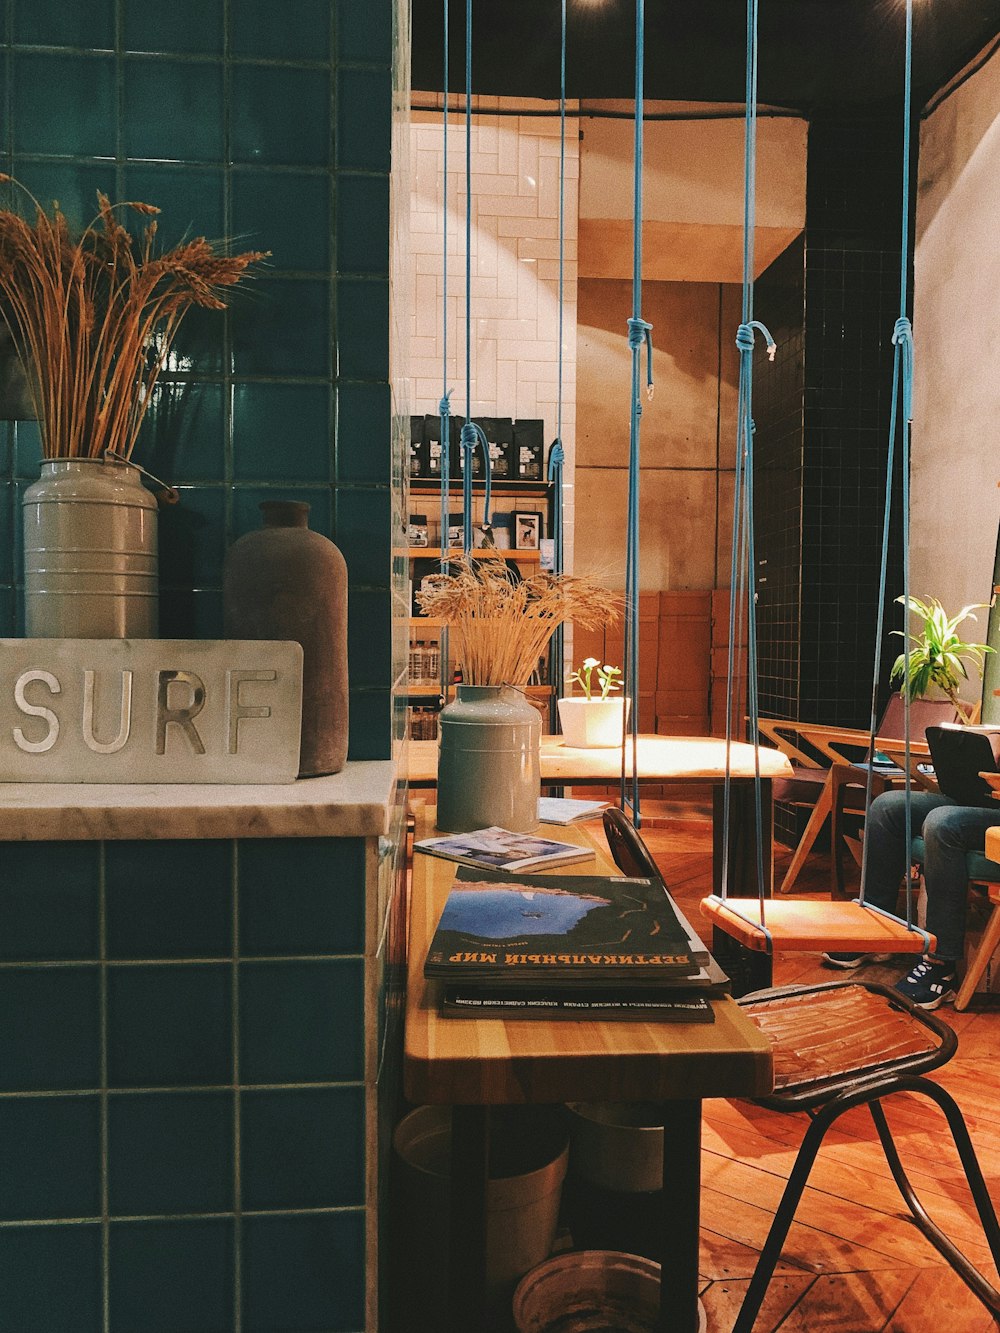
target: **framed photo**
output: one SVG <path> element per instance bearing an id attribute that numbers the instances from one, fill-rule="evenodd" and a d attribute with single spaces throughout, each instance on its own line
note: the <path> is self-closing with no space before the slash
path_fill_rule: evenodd
<path id="1" fill-rule="evenodd" d="M 513 548 L 520 550 L 535 550 L 539 549 L 541 537 L 541 514 L 533 511 L 514 511 L 512 515 L 513 529 Z"/>

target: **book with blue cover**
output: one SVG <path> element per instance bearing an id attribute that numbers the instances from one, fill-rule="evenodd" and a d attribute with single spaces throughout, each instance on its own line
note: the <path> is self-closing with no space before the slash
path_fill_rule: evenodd
<path id="1" fill-rule="evenodd" d="M 707 953 L 678 914 L 661 882 L 628 877 L 508 874 L 460 865 L 425 961 L 425 975 L 457 985 L 468 982 L 500 987 L 626 989 L 686 984 L 696 987 L 703 981 Z"/>

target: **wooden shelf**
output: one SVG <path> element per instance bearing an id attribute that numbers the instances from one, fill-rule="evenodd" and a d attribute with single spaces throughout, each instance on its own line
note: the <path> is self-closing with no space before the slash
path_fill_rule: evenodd
<path id="1" fill-rule="evenodd" d="M 408 687 L 405 693 L 406 697 L 413 698 L 426 698 L 441 697 L 441 691 L 439 686 L 435 684 L 415 684 Z M 553 686 L 547 685 L 531 685 L 524 687 L 517 687 L 530 697 L 544 699 L 549 698 L 553 692 Z M 454 697 L 454 686 L 450 686 L 448 692 L 448 698 Z"/>
<path id="2" fill-rule="evenodd" d="M 526 563 L 536 563 L 540 561 L 540 552 L 537 548 L 532 550 L 492 548 L 474 548 L 468 553 L 471 557 L 479 559 L 490 557 L 498 557 Z M 460 559 L 464 553 L 462 548 L 451 548 L 444 552 L 439 547 L 407 547 L 403 548 L 394 548 L 393 555 L 404 556 L 411 559 L 419 558 L 442 559 Z"/>
<path id="3" fill-rule="evenodd" d="M 409 627 L 415 629 L 438 629 L 444 626 L 443 620 L 439 618 L 421 616 L 409 617 Z"/>
<path id="4" fill-rule="evenodd" d="M 530 482 L 532 481 L 499 479 L 491 481 L 491 493 L 508 497 L 547 498 L 553 487 L 553 483 L 546 481 Z M 440 483 L 437 479 L 410 478 L 410 493 L 424 495 L 440 495 Z M 449 503 L 453 504 L 456 500 L 461 501 L 463 483 L 461 478 L 451 478 L 449 486 Z M 476 478 L 473 482 L 473 493 L 478 497 L 485 493 L 484 481 Z"/>

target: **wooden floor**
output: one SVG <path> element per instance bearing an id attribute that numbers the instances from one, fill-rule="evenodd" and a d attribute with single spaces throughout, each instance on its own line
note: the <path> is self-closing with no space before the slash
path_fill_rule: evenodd
<path id="1" fill-rule="evenodd" d="M 826 1138 L 754 1332 L 761 1333 L 985 1333 L 999 1326 L 915 1228 L 890 1176 L 868 1111 L 861 1107 L 840 1120 Z M 780 1115 L 743 1102 L 709 1100 L 704 1113 L 701 1266 L 709 1333 L 729 1333 L 806 1125 L 806 1115 Z M 901 1156 L 932 1217 L 952 1236 L 994 1285 L 1000 1286 L 955 1154 L 938 1112 L 927 1102 L 900 1095 L 886 1107 Z M 1000 1011 L 956 1013 L 947 1005 L 938 1011 L 960 1034 L 958 1055 L 936 1075 L 962 1108 L 995 1204 L 1000 1210 Z M 711 827 L 707 822 L 671 820 L 643 825 L 643 835 L 681 907 L 697 922 L 697 903 L 710 887 Z M 858 974 L 837 973 L 821 966 L 820 955 L 798 954 L 775 959 L 775 984 L 856 974 L 895 981 L 903 967 L 873 966 Z M 820 891 L 827 885 L 825 858 L 813 856 L 796 889 Z M 780 871 L 789 854 L 779 847 L 775 856 Z"/>

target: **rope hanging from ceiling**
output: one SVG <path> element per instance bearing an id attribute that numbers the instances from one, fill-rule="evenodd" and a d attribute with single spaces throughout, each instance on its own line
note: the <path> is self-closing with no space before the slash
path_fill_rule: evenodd
<path id="1" fill-rule="evenodd" d="M 628 344 L 631 354 L 630 426 L 625 582 L 626 617 L 623 662 L 624 697 L 632 702 L 624 721 L 620 782 L 620 804 L 623 811 L 630 807 L 634 827 L 641 827 L 638 763 L 638 731 L 639 697 L 638 683 L 640 522 L 639 497 L 642 394 L 641 356 L 644 345 L 647 353 L 646 396 L 651 400 L 653 392 L 651 325 L 642 318 L 642 255 L 644 71 L 644 0 L 636 0 L 633 205 L 633 248 L 632 315 L 628 322 Z M 628 747 L 625 742 L 630 735 L 632 743 L 630 769 Z"/>
<path id="2" fill-rule="evenodd" d="M 784 948 L 806 949 L 826 946 L 854 950 L 875 945 L 895 951 L 920 952 L 934 947 L 932 937 L 915 925 L 911 876 L 906 875 L 906 920 L 865 903 L 867 844 L 863 858 L 860 898 L 856 903 L 768 903 L 766 913 L 761 788 L 759 759 L 757 634 L 753 505 L 753 437 L 752 396 L 755 331 L 762 332 L 773 360 L 775 345 L 766 327 L 754 318 L 753 250 L 755 203 L 758 0 L 747 0 L 747 43 L 744 190 L 743 316 L 736 337 L 740 358 L 729 634 L 726 730 L 727 752 L 723 810 L 724 827 L 721 894 L 707 897 L 702 909 L 718 926 L 751 948 L 771 952 L 777 942 Z M 894 359 L 892 400 L 886 468 L 886 484 L 865 803 L 866 819 L 872 798 L 872 757 L 875 753 L 876 701 L 881 662 L 881 635 L 885 604 L 894 461 L 897 433 L 901 440 L 904 605 L 909 603 L 909 455 L 913 376 L 912 330 L 907 314 L 910 202 L 910 135 L 912 43 L 912 0 L 906 0 L 900 314 L 893 331 Z M 728 897 L 731 802 L 730 750 L 733 730 L 734 659 L 738 622 L 744 607 L 747 621 L 748 702 L 755 757 L 755 804 L 758 900 Z M 906 846 L 910 845 L 910 700 L 904 696 L 905 738 Z"/>
<path id="3" fill-rule="evenodd" d="M 564 505 L 563 486 L 564 448 L 562 440 L 563 388 L 565 205 L 566 135 L 566 68 L 567 2 L 561 0 L 560 83 L 560 135 L 558 271 L 558 342 L 556 435 L 549 453 L 547 477 L 552 487 L 553 541 L 553 572 L 558 575 L 564 571 Z M 564 626 L 560 623 L 552 637 L 550 647 L 550 682 L 558 688 L 562 687 L 564 675 Z M 549 712 L 552 723 L 556 721 L 555 695 Z"/>

